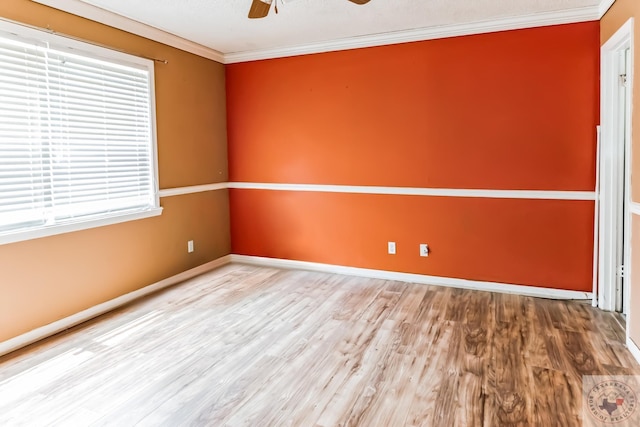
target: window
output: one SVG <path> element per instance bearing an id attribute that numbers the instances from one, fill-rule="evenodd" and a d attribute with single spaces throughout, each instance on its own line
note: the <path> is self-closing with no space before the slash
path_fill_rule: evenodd
<path id="1" fill-rule="evenodd" d="M 153 95 L 153 62 L 25 27 L 0 22 L 0 244 L 130 220 L 159 214 Z"/>

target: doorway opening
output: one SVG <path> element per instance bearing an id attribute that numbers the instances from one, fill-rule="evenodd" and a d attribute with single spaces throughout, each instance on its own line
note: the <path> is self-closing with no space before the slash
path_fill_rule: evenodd
<path id="1" fill-rule="evenodd" d="M 601 57 L 602 64 L 601 75 L 601 123 L 598 153 L 598 182 L 596 191 L 600 194 L 596 203 L 596 243 L 594 271 L 594 294 L 598 294 L 593 304 L 604 310 L 616 311 L 628 316 L 629 310 L 630 257 L 631 197 L 631 119 L 633 76 L 633 29 L 634 23 L 633 18 L 628 21 L 602 46 Z"/>

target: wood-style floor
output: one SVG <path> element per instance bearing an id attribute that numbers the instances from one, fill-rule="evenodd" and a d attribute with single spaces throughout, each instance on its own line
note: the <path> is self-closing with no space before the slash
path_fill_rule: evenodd
<path id="1" fill-rule="evenodd" d="M 582 374 L 640 374 L 640 368 L 623 345 L 624 333 L 616 315 L 600 312 L 586 303 L 557 301 L 310 272 L 230 265 L 199 277 L 0 360 L 0 425 L 240 426 L 581 426 Z"/>

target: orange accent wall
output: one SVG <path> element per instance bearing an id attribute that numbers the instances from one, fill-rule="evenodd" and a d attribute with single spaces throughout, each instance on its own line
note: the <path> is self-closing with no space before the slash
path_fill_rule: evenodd
<path id="1" fill-rule="evenodd" d="M 599 23 L 586 23 L 521 30 L 229 65 L 227 69 L 229 157 L 231 181 L 242 181 L 460 188 L 571 190 L 593 190 L 595 181 L 595 127 L 599 120 Z"/>
<path id="2" fill-rule="evenodd" d="M 590 285 L 594 207 L 592 202 L 434 197 L 248 190 L 233 189 L 231 193 L 233 252 L 244 254 L 458 278 L 559 288 L 585 291 L 585 283 Z M 431 251 L 427 258 L 419 257 L 419 243 L 428 243 Z M 387 255 L 387 241 L 397 242 L 397 255 Z"/>
<path id="3" fill-rule="evenodd" d="M 222 191 L 162 198 L 163 214 L 158 217 L 0 246 L 0 342 L 16 336 L 215 259 L 230 252 L 228 192 Z M 225 74 L 224 65 L 143 38 L 49 8 L 27 0 L 3 0 L 0 4 L 0 16 L 6 18 L 86 39 L 134 54 L 167 59 L 169 64 L 156 64 L 155 71 L 160 189 L 227 181 Z M 187 254 L 187 240 L 195 240 L 195 253 Z"/>
<path id="4" fill-rule="evenodd" d="M 586 23 L 529 29 L 229 65 L 226 70 L 230 180 L 235 181 L 456 188 L 562 190 L 594 191 L 596 126 L 599 121 L 599 22 Z M 419 197 L 233 190 L 231 196 L 232 252 L 435 275 L 589 291 L 592 283 L 593 202 Z M 429 243 L 433 254 L 427 259 L 418 257 L 418 243 Z M 386 255 L 386 241 L 398 242 L 398 256 Z"/>

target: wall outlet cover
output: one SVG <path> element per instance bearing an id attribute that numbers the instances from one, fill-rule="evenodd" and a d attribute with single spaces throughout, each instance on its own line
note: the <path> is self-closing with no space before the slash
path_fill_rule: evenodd
<path id="1" fill-rule="evenodd" d="M 429 249 L 427 244 L 420 244 L 420 256 L 423 257 L 428 257 L 429 253 Z"/>
<path id="2" fill-rule="evenodd" d="M 396 243 L 394 242 L 388 242 L 388 254 L 396 254 Z"/>

